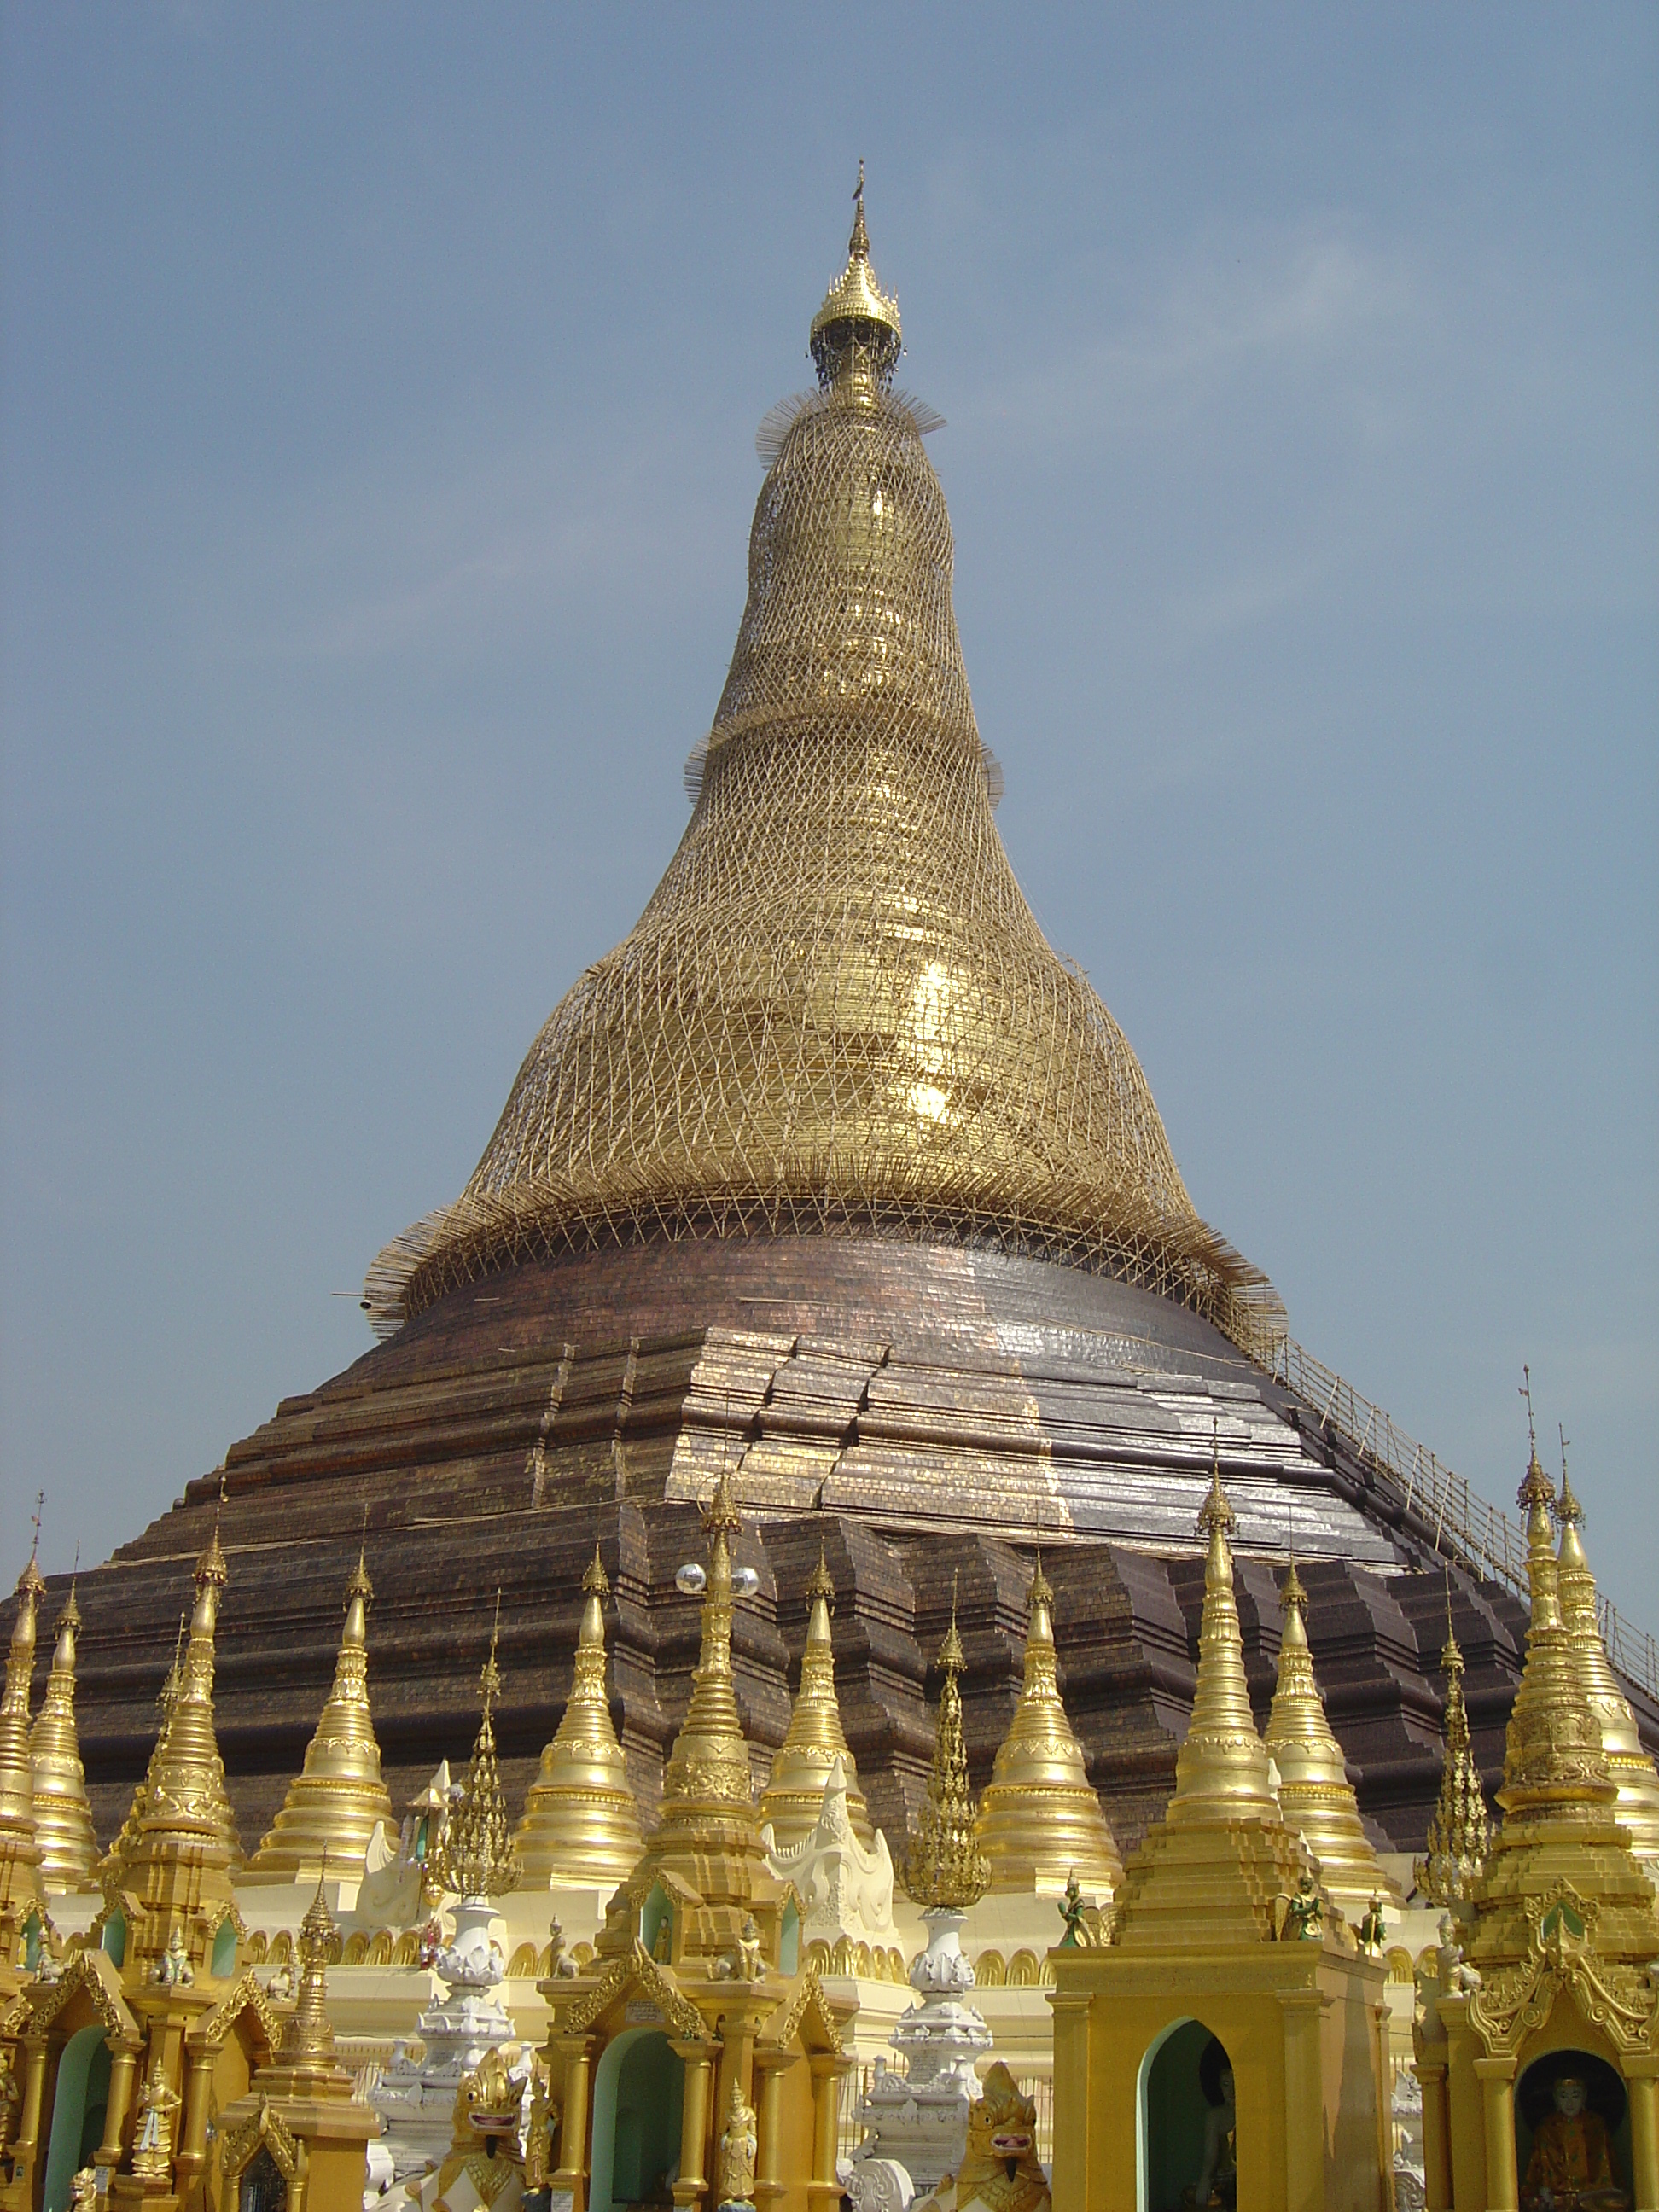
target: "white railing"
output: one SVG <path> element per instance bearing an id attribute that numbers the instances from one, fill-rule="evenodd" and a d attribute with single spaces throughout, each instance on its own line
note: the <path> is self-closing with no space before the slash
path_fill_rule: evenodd
<path id="1" fill-rule="evenodd" d="M 1371 1404 L 1286 1334 L 1276 1337 L 1264 1361 L 1273 1374 L 1314 1413 L 1337 1430 L 1371 1470 L 1401 1492 L 1407 1509 L 1414 1507 L 1434 1528 L 1436 1547 L 1458 1558 L 1474 1571 L 1498 1581 L 1524 1600 L 1528 1595 L 1525 1540 L 1510 1517 L 1473 1493 L 1468 1482 L 1443 1466 L 1433 1453 L 1400 1431 L 1387 1413 Z M 1659 1649 L 1653 1636 L 1623 1620 L 1609 1600 L 1601 1598 L 1599 1613 L 1603 1641 L 1613 1668 L 1650 1697 L 1659 1698 Z"/>

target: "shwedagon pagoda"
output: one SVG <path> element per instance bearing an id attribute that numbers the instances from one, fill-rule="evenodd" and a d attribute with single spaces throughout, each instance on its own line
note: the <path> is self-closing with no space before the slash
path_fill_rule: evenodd
<path id="1" fill-rule="evenodd" d="M 1042 937 L 995 829 L 1002 771 L 977 731 L 951 607 L 952 546 L 925 403 L 897 388 L 901 318 L 872 269 L 860 180 L 848 258 L 810 325 L 817 385 L 766 418 L 743 625 L 711 728 L 685 768 L 691 820 L 638 926 L 548 1017 L 465 1191 L 393 1241 L 367 1277 L 375 1349 L 276 1413 L 100 1567 L 48 1586 L 30 1560 L 17 1587 L 0 1727 L 0 2212 L 339 2212 L 417 2199 L 422 2212 L 611 2212 L 638 2206 L 1172 2212 L 1179 2205 L 1659 2212 L 1659 1674 L 1652 1647 L 1598 1601 L 1573 1486 L 1527 1451 L 1517 1524 L 1488 1508 L 1296 1345 L 1272 1285 L 1194 1211 L 1134 1053 L 1086 981 Z"/>

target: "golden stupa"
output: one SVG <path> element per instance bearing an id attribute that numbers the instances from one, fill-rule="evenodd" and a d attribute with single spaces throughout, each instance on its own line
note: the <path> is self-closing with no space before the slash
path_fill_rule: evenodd
<path id="1" fill-rule="evenodd" d="M 1611 2185 L 1643 2208 L 1659 2203 L 1659 1994 L 1652 1968 L 1659 1955 L 1659 1904 L 1619 1814 L 1619 1793 L 1602 1746 L 1602 1717 L 1592 1704 L 1577 1649 L 1564 1622 L 1552 1524 L 1554 1495 L 1534 1449 L 1518 1497 L 1526 1518 L 1531 1606 L 1526 1659 L 1507 1730 L 1500 1825 L 1441 1955 L 1415 2030 L 1429 2204 L 1467 2211 L 1538 2200 L 1539 2176 L 1522 2166 L 1516 2116 L 1526 2118 L 1528 2074 L 1616 2072 L 1629 2110 L 1628 2170 L 1620 2145 Z"/>
<path id="2" fill-rule="evenodd" d="M 341 1866 L 360 1864 L 376 1823 L 395 1832 L 396 1817 L 384 1778 L 368 1694 L 367 1614 L 374 1593 L 362 1553 L 346 1587 L 343 1626 L 331 1688 L 306 1754 L 302 1769 L 291 1784 L 275 1822 L 248 1864 L 247 1877 L 285 1881 L 313 1878 L 331 1854 Z"/>
<path id="3" fill-rule="evenodd" d="M 1491 1824 L 1480 1773 L 1475 1763 L 1462 1684 L 1464 1662 L 1452 1628 L 1449 1583 L 1447 1606 L 1447 1638 L 1441 1657 L 1446 1684 L 1443 1725 L 1443 1751 L 1441 1787 L 1427 1833 L 1427 1855 L 1413 1863 L 1413 1881 L 1433 1903 L 1454 1908 L 1468 1897 L 1484 1864 L 1490 1842 Z"/>
<path id="4" fill-rule="evenodd" d="M 812 323 L 820 387 L 769 417 L 770 468 L 752 524 L 748 602 L 712 730 L 692 758 L 696 803 L 678 851 L 633 933 L 582 975 L 532 1043 L 489 1146 L 460 1198 L 395 1239 L 369 1271 L 365 1304 L 385 1334 L 474 1275 L 541 1255 L 648 1238 L 856 1231 L 939 1237 L 1087 1265 L 1180 1300 L 1243 1337 L 1266 1285 L 1194 1212 L 1135 1054 L 1087 982 L 1048 945 L 1020 890 L 993 822 L 999 775 L 977 732 L 951 604 L 952 542 L 943 494 L 922 443 L 932 415 L 892 389 L 900 319 L 872 270 L 860 198 L 846 265 Z"/>
<path id="5" fill-rule="evenodd" d="M 1216 1465 L 1199 1525 L 1206 1544 L 1204 1605 L 1192 1723 L 1177 1759 L 1176 1795 L 1125 1869 L 1109 1943 L 1095 1946 L 1072 1936 L 1048 1954 L 1054 1978 L 1054 2212 L 1191 2202 L 1200 2168 L 1203 2115 L 1216 2100 L 1202 2088 L 1202 2054 L 1212 2042 L 1236 2080 L 1237 2122 L 1231 2146 L 1234 2191 L 1199 2198 L 1274 2212 L 1328 2205 L 1380 2212 L 1391 2202 L 1381 2154 L 1388 2104 L 1382 2023 L 1385 1967 L 1334 1922 L 1304 1838 L 1281 1812 L 1248 1695 L 1229 1538 L 1236 1522 Z"/>
<path id="6" fill-rule="evenodd" d="M 1638 1857 L 1659 1866 L 1659 1776 L 1653 1759 L 1642 1745 L 1631 1707 L 1610 1665 L 1598 1625 L 1595 1586 L 1579 1534 L 1584 1513 L 1568 1481 L 1564 1448 L 1562 1484 L 1556 1513 L 1561 1529 L 1559 1563 L 1559 1597 L 1563 1624 L 1579 1669 L 1591 1710 L 1598 1720 L 1608 1771 L 1618 1791 L 1617 1817 L 1629 1831 Z"/>
<path id="7" fill-rule="evenodd" d="M 1059 1688 L 1052 1616 L 1053 1592 L 1038 1560 L 1031 1583 L 1022 1693 L 1011 1725 L 996 1754 L 992 1779 L 981 1796 L 977 1838 L 990 1869 L 991 1890 L 1062 1891 L 1070 1875 L 1103 1904 L 1123 1878 L 1121 1859 L 1097 1796 L 1089 1784 L 1084 1753 L 1070 1726 Z"/>
<path id="8" fill-rule="evenodd" d="M 137 1844 L 143 1820 L 148 1804 L 150 1779 L 161 1757 L 181 1686 L 183 1650 L 188 1615 L 180 1615 L 172 1662 L 156 1701 L 160 1716 L 155 1739 L 145 1771 L 137 1786 L 123 1825 L 96 1869 L 98 1881 L 105 1887 L 119 1882 Z"/>
<path id="9" fill-rule="evenodd" d="M 873 1844 L 873 1827 L 844 1731 L 836 1688 L 830 1620 L 836 1590 L 821 1547 L 819 1560 L 808 1585 L 809 1618 L 799 1687 L 785 1740 L 775 1755 L 770 1777 L 759 1807 L 760 1820 L 771 1826 L 775 1847 L 792 1848 L 814 1832 L 823 1808 L 825 1785 L 836 1759 L 842 1760 L 849 1820 L 861 1844 Z"/>
<path id="10" fill-rule="evenodd" d="M 585 1602 L 568 1700 L 555 1735 L 544 1748 L 514 1843 L 525 1886 L 613 1884 L 626 1878 L 640 1857 L 642 1845 L 636 1802 L 627 1778 L 624 1754 L 615 1731 L 607 1694 L 604 1606 L 610 1587 L 596 1542 L 593 1559 L 583 1577 Z"/>
<path id="11" fill-rule="evenodd" d="M 1279 1773 L 1279 1800 L 1285 1819 L 1297 1830 L 1319 1863 L 1322 1887 L 1334 1902 L 1357 1927 L 1375 1896 L 1401 1902 L 1398 1885 L 1384 1872 L 1362 1823 L 1342 1753 L 1329 1724 L 1315 1677 L 1306 1630 L 1307 1595 L 1293 1561 L 1289 1567 L 1280 1601 L 1284 1615 L 1275 1692 L 1263 1741 Z"/>
<path id="12" fill-rule="evenodd" d="M 87 1795 L 75 1719 L 76 1641 L 81 1618 L 73 1583 L 59 1620 L 53 1661 L 41 1707 L 30 1735 L 34 1823 L 40 1855 L 41 1878 L 48 1892 L 74 1890 L 89 1878 L 100 1855 Z"/>
<path id="13" fill-rule="evenodd" d="M 37 1566 L 39 1522 L 36 1519 L 36 1545 L 17 1584 L 18 1608 L 12 1629 L 0 1702 L 0 1915 L 15 1911 L 21 1926 L 21 1905 L 40 1896 L 40 1850 L 34 1820 L 29 1703 L 35 1648 L 38 1604 L 46 1585 Z"/>
<path id="14" fill-rule="evenodd" d="M 957 1623 L 954 1585 L 951 1623 L 937 1658 L 942 1679 L 927 1796 L 908 1843 L 901 1875 L 910 1898 L 925 1908 L 959 1912 L 976 1902 L 990 1886 L 991 1869 L 976 1835 L 975 1808 L 970 1790 L 958 1682 L 965 1661 Z"/>

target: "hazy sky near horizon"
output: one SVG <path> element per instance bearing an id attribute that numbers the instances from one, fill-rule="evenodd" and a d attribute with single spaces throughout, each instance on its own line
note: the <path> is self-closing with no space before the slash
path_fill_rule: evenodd
<path id="1" fill-rule="evenodd" d="M 1603 1587 L 1659 1632 L 1659 11 L 1648 8 L 607 10 L 177 5 L 0 12 L 0 1584 L 15 1575 L 40 1487 L 47 1565 L 105 1558 L 275 1408 L 368 1348 L 356 1291 L 381 1243 L 461 1188 L 538 1025 L 579 971 L 631 927 L 684 828 L 681 763 L 711 718 L 742 610 L 759 416 L 808 381 L 806 324 L 843 255 L 857 157 L 866 157 L 875 265 L 902 304 L 906 383 L 948 418 L 930 445 L 957 531 L 957 609 L 981 728 L 1006 769 L 1001 834 L 1047 933 L 1084 966 L 1139 1054 L 1199 1210 L 1274 1279 L 1301 1341 L 1505 1506 L 1526 1458 L 1520 1369 L 1529 1360 L 1549 1460 L 1564 1421 Z"/>

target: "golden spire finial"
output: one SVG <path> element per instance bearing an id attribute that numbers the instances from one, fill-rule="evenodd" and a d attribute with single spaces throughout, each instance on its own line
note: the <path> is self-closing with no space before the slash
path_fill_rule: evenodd
<path id="1" fill-rule="evenodd" d="M 81 1620 L 74 1579 L 59 1619 L 58 1638 L 46 1694 L 30 1736 L 34 1826 L 40 1852 L 41 1878 L 49 1891 L 71 1891 L 89 1877 L 99 1855 L 87 1796 L 74 1712 L 77 1635 Z"/>
<path id="2" fill-rule="evenodd" d="M 1255 1728 L 1244 1672 L 1241 1632 L 1233 1588 L 1230 1535 L 1237 1520 L 1220 1480 L 1218 1430 L 1212 1437 L 1212 1482 L 1197 1518 L 1198 1533 L 1206 1539 L 1204 1605 L 1200 1638 L 1200 1656 L 1191 1722 L 1176 1759 L 1176 1787 L 1166 1816 L 1171 1824 L 1231 1818 L 1243 1810 L 1276 1816 L 1279 1808 L 1272 1787 L 1267 1754 Z"/>
<path id="3" fill-rule="evenodd" d="M 1279 1802 L 1285 1821 L 1299 1831 L 1319 1864 L 1323 1888 L 1356 1923 L 1373 1897 L 1386 1894 L 1398 1904 L 1399 1890 L 1380 1865 L 1361 1820 L 1342 1753 L 1330 1727 L 1316 1681 L 1306 1628 L 1308 1595 L 1292 1559 L 1279 1597 L 1283 1620 L 1275 1692 L 1263 1741 L 1279 1774 Z"/>
<path id="4" fill-rule="evenodd" d="M 453 1814 L 440 1848 L 439 1879 L 462 1898 L 501 1897 L 518 1886 L 520 1875 L 509 1829 L 493 1730 L 492 1706 L 501 1683 L 497 1662 L 500 1592 L 498 1588 L 489 1654 L 481 1673 L 481 1717 L 459 1806 Z"/>
<path id="5" fill-rule="evenodd" d="M 863 161 L 854 196 L 854 217 L 846 266 L 828 292 L 811 325 L 810 347 L 822 386 L 827 388 L 847 379 L 885 386 L 902 351 L 902 332 L 897 301 L 882 290 L 872 265 L 864 202 Z"/>
<path id="6" fill-rule="evenodd" d="M 300 1925 L 297 1947 L 301 1969 L 294 2012 L 283 2030 L 278 2058 L 285 2068 L 301 2061 L 332 2068 L 335 2046 L 326 1996 L 326 1969 L 337 1948 L 338 1929 L 325 1898 L 327 1851 L 325 1848 L 315 1893 Z"/>
<path id="7" fill-rule="evenodd" d="M 217 1746 L 213 1701 L 217 1612 L 228 1575 L 216 1510 L 212 1534 L 194 1571 L 195 1597 L 175 1699 L 158 1738 L 145 1784 L 146 1799 L 136 1855 L 170 1848 L 169 1839 L 185 1835 L 223 1852 L 225 1864 L 240 1866 L 241 1852 Z"/>
<path id="8" fill-rule="evenodd" d="M 1531 1421 L 1528 1389 L 1530 1461 L 1518 1498 L 1526 1510 L 1530 1613 L 1525 1662 L 1511 1709 L 1506 1735 L 1504 1785 L 1497 1794 L 1506 1828 L 1533 1817 L 1583 1823 L 1603 1818 L 1618 1795 L 1605 1763 L 1599 1719 L 1591 1711 L 1578 1662 L 1562 1620 L 1559 1599 L 1559 1571 L 1552 1535 L 1553 1488 L 1539 1464 Z"/>
<path id="9" fill-rule="evenodd" d="M 1426 1856 L 1413 1863 L 1413 1882 L 1436 1904 L 1449 1909 L 1468 1899 L 1490 1848 L 1491 1826 L 1480 1774 L 1474 1760 L 1462 1685 L 1464 1664 L 1452 1626 L 1449 1571 L 1446 1571 L 1447 1636 L 1440 1662 L 1447 1680 L 1443 1723 L 1443 1773 L 1437 1802 L 1428 1827 Z"/>
<path id="10" fill-rule="evenodd" d="M 1584 1519 L 1583 1508 L 1571 1487 L 1568 1473 L 1567 1455 L 1569 1441 L 1565 1437 L 1564 1425 L 1558 1425 L 1561 1462 L 1561 1488 L 1555 1507 L 1555 1518 L 1563 1528 L 1577 1526 Z"/>
<path id="11" fill-rule="evenodd" d="M 636 1802 L 628 1780 L 625 1759 L 615 1730 L 607 1695 L 604 1602 L 611 1589 L 596 1539 L 592 1559 L 581 1578 L 585 1600 L 568 1698 L 556 1734 L 544 1747 L 514 1844 L 526 1887 L 542 1887 L 550 1882 L 599 1887 L 621 1882 L 632 1871 L 643 1850 Z"/>
<path id="12" fill-rule="evenodd" d="M 686 1716 L 664 1772 L 662 1826 L 696 1824 L 702 1808 L 740 1808 L 752 1823 L 753 1814 L 748 1752 L 737 1706 L 732 1666 L 731 1642 L 733 1607 L 732 1543 L 742 1526 L 724 1465 L 702 1522 L 708 1540 L 708 1570 L 682 1569 L 683 1587 L 696 1589 L 696 1576 L 702 1575 L 701 1646 Z"/>
<path id="13" fill-rule="evenodd" d="M 1659 1773 L 1642 1742 L 1626 1692 L 1609 1663 L 1600 1631 L 1595 1584 L 1582 1541 L 1583 1509 L 1568 1486 L 1564 1438 L 1562 1492 L 1559 1512 L 1560 1536 L 1557 1568 L 1559 1602 L 1562 1622 L 1583 1692 L 1598 1728 L 1603 1755 L 1618 1794 L 1616 1818 L 1629 1832 L 1636 1852 L 1644 1859 L 1659 1864 Z"/>
<path id="14" fill-rule="evenodd" d="M 98 1868 L 99 1879 L 106 1887 L 122 1879 L 137 1846 L 142 1823 L 148 1807 L 151 1778 L 164 1755 L 166 1741 L 181 1687 L 182 1657 L 188 1614 L 180 1613 L 171 1662 L 156 1699 L 160 1716 L 157 1735 L 145 1775 L 137 1785 L 125 1821 Z"/>
<path id="15" fill-rule="evenodd" d="M 996 1890 L 1060 1891 L 1072 1873 L 1097 1897 L 1110 1896 L 1122 1879 L 1121 1862 L 1097 1796 L 1089 1784 L 1084 1753 L 1073 1733 L 1060 1692 L 1052 1613 L 1054 1593 L 1042 1570 L 1039 1553 L 1028 1595 L 1028 1624 L 1022 1693 L 1008 1730 L 996 1754 L 992 1779 L 981 1796 L 976 1831 Z"/>
<path id="16" fill-rule="evenodd" d="M 304 1758 L 274 1823 L 246 1869 L 249 1878 L 302 1879 L 313 1863 L 334 1852 L 349 1864 L 361 1861 L 377 1821 L 393 1833 L 397 1819 L 383 1776 L 368 1689 L 367 1613 L 374 1595 L 362 1540 L 358 1562 L 344 1586 L 344 1617 L 332 1684 Z"/>
<path id="17" fill-rule="evenodd" d="M 990 1869 L 975 1834 L 975 1810 L 969 1786 L 958 1679 L 965 1661 L 957 1625 L 957 1576 L 953 1571 L 951 1621 L 937 1661 L 943 1674 L 927 1798 L 905 1856 L 903 1879 L 910 1897 L 925 1908 L 961 1912 L 983 1895 L 990 1881 Z"/>
<path id="18" fill-rule="evenodd" d="M 835 1589 L 821 1540 L 819 1560 L 808 1582 L 809 1615 L 799 1687 L 784 1741 L 774 1757 L 770 1777 L 759 1804 L 758 1820 L 772 1827 L 775 1849 L 789 1849 L 812 1833 L 823 1810 L 825 1786 L 837 1759 L 843 1764 L 848 1816 L 861 1842 L 872 1846 L 874 1832 L 842 1723 L 836 1689 L 831 1621 Z"/>
<path id="19" fill-rule="evenodd" d="M 869 255 L 869 242 L 864 210 L 865 175 L 865 160 L 860 156 L 859 161 L 858 180 L 854 195 L 854 220 L 848 246 L 849 258 L 861 258 L 867 261 Z"/>

